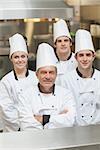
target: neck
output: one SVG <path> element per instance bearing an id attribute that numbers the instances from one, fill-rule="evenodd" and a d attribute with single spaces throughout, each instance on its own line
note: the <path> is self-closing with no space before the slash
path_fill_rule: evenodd
<path id="1" fill-rule="evenodd" d="M 15 69 L 16 76 L 19 78 L 24 78 L 26 75 L 27 69 L 25 68 L 23 69 Z"/>
<path id="2" fill-rule="evenodd" d="M 51 87 L 50 88 L 44 87 L 42 85 L 41 86 L 39 82 L 38 87 L 40 92 L 43 93 L 47 94 L 54 93 L 54 85 Z"/>
<path id="3" fill-rule="evenodd" d="M 70 50 L 68 53 L 64 53 L 58 54 L 58 56 L 59 60 L 64 61 L 65 61 L 70 57 L 71 53 Z"/>
<path id="4" fill-rule="evenodd" d="M 79 68 L 78 67 L 78 71 L 82 74 L 82 78 L 91 78 L 93 73 L 93 68 L 92 67 L 87 69 Z"/>

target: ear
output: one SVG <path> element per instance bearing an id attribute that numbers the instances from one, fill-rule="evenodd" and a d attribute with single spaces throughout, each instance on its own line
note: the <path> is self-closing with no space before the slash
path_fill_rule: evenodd
<path id="1" fill-rule="evenodd" d="M 72 42 L 70 40 L 70 46 L 72 46 Z"/>
<path id="2" fill-rule="evenodd" d="M 56 44 L 54 42 L 54 48 L 56 48 Z"/>
<path id="3" fill-rule="evenodd" d="M 77 54 L 74 55 L 74 56 L 77 61 Z"/>
<path id="4" fill-rule="evenodd" d="M 38 71 L 35 72 L 36 76 L 38 76 Z"/>
<path id="5" fill-rule="evenodd" d="M 12 56 L 10 59 L 11 63 L 12 61 Z"/>
<path id="6" fill-rule="evenodd" d="M 94 60 L 96 56 L 96 52 L 94 52 L 93 54 L 93 58 Z"/>

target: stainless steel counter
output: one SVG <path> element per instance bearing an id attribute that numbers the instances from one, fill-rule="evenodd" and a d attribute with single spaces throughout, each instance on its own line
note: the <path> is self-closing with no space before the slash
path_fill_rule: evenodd
<path id="1" fill-rule="evenodd" d="M 79 127 L 75 127 L 58 129 L 44 130 L 35 130 L 35 129 L 31 131 L 17 132 L 1 133 L 0 136 L 0 150 L 4 150 L 6 149 L 13 150 L 11 149 L 16 150 L 21 149 L 21 150 L 42 149 L 69 149 L 74 150 L 72 149 L 79 150 L 83 148 L 84 150 L 99 150 L 100 148 L 99 146 L 100 142 L 100 125 L 93 125 L 95 126 Z M 90 146 L 90 149 L 89 148 Z"/>

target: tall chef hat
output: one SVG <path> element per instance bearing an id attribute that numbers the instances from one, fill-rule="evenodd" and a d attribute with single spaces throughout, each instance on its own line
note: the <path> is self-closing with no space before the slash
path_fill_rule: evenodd
<path id="1" fill-rule="evenodd" d="M 28 54 L 26 42 L 24 38 L 21 34 L 18 33 L 9 38 L 10 48 L 10 55 L 9 53 L 10 57 L 9 55 L 10 58 L 11 56 L 14 52 L 20 51 L 24 52 Z"/>
<path id="2" fill-rule="evenodd" d="M 54 32 L 53 30 L 54 34 L 53 32 L 54 38 L 54 44 L 56 41 L 56 39 L 62 36 L 66 36 L 72 40 L 71 35 L 70 35 L 68 27 L 66 23 L 63 19 L 60 19 L 58 22 L 54 23 Z"/>
<path id="3" fill-rule="evenodd" d="M 89 31 L 82 29 L 78 29 L 80 30 L 77 30 L 75 38 L 75 54 L 80 51 L 85 50 L 91 50 L 91 51 L 95 52 L 93 44 L 91 35 Z"/>
<path id="4" fill-rule="evenodd" d="M 55 55 L 53 47 L 52 48 L 49 44 L 45 43 L 41 43 L 38 47 L 37 54 L 36 66 L 36 70 L 37 70 L 42 67 L 49 66 L 56 66 L 57 59 Z"/>

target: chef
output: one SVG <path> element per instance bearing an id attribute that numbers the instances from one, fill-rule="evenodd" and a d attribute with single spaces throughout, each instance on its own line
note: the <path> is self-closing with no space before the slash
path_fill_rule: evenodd
<path id="1" fill-rule="evenodd" d="M 38 82 L 35 72 L 32 71 L 28 69 L 28 53 L 27 46 L 26 42 L 24 38 L 21 34 L 17 33 L 16 34 L 9 38 L 10 50 L 10 52 L 9 57 L 12 63 L 13 68 L 12 71 L 5 75 L 2 79 L 0 85 L 0 106 L 2 113 L 2 119 L 4 124 L 4 128 L 3 131 L 8 131 L 6 132 L 13 131 L 18 131 L 20 128 L 18 118 L 18 114 L 16 106 L 17 106 L 18 102 L 18 94 L 23 91 L 27 89 L 29 86 L 37 84 Z"/>
<path id="2" fill-rule="evenodd" d="M 58 22 L 54 23 L 54 32 L 53 34 L 54 38 L 54 42 L 55 52 L 58 59 L 57 64 L 57 69 L 58 71 L 56 81 L 57 85 L 58 84 L 62 83 L 60 82 L 64 75 L 64 74 L 69 72 L 75 68 L 76 68 L 77 64 L 77 62 L 74 56 L 74 54 L 71 49 L 72 49 L 72 39 L 70 35 L 68 27 L 66 23 L 63 19 L 60 19 Z"/>
<path id="3" fill-rule="evenodd" d="M 19 107 L 18 105 L 19 110 L 19 114 L 21 129 L 22 130 L 35 129 L 33 128 L 40 129 L 47 129 L 65 127 L 69 127 L 74 125 L 74 122 L 76 113 L 76 109 L 74 99 L 71 92 L 63 87 L 57 86 L 54 83 L 57 75 L 56 60 L 54 56 L 55 55 L 54 52 L 53 48 L 48 44 L 46 43 L 42 43 L 38 46 L 37 57 L 37 64 L 36 68 L 37 68 L 36 74 L 39 81 L 38 85 L 36 87 L 32 87 L 28 89 L 24 92 L 20 94 L 19 95 Z"/>
<path id="4" fill-rule="evenodd" d="M 83 29 L 79 29 L 76 33 L 75 42 L 76 46 L 75 47 L 75 57 L 78 63 L 78 67 L 74 70 L 68 74 L 66 74 L 62 83 L 63 86 L 69 88 L 73 93 L 74 97 L 76 101 L 77 114 L 76 121 L 76 125 L 82 125 L 82 126 L 86 125 L 95 124 L 99 124 L 100 122 L 100 71 L 99 71 L 93 67 L 93 62 L 95 58 L 95 52 L 93 44 L 91 35 L 89 31 Z"/>

